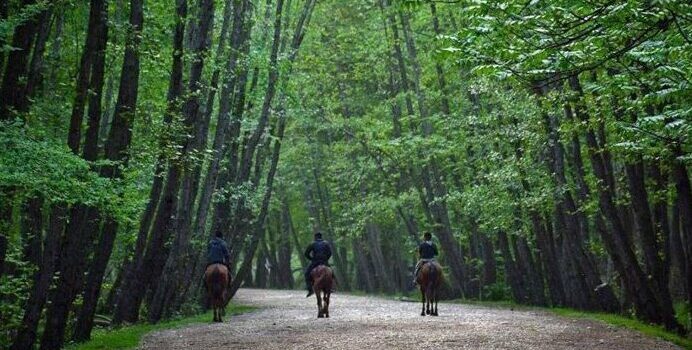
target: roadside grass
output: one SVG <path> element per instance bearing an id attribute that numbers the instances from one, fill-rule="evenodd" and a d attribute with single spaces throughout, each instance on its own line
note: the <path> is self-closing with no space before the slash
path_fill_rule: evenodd
<path id="1" fill-rule="evenodd" d="M 198 324 L 210 323 L 213 317 L 211 311 L 205 313 L 183 318 L 175 319 L 162 322 L 155 324 L 145 324 L 147 323 L 129 325 L 117 328 L 106 328 L 98 329 L 92 332 L 91 340 L 81 343 L 68 345 L 65 350 L 87 350 L 110 349 L 133 349 L 137 347 L 144 335 L 154 331 L 179 328 L 183 326 Z M 248 312 L 257 309 L 249 306 L 229 304 L 226 309 L 226 320 L 230 316 Z"/>
<path id="2" fill-rule="evenodd" d="M 503 300 L 499 301 L 489 301 L 461 300 L 455 299 L 447 302 L 483 306 L 488 307 L 521 310 L 547 311 L 562 317 L 571 318 L 580 318 L 600 321 L 607 324 L 637 331 L 650 337 L 659 338 L 671 342 L 684 348 L 692 350 L 692 339 L 683 337 L 671 332 L 667 331 L 661 326 L 648 324 L 636 319 L 621 315 L 605 313 L 589 312 L 566 308 L 549 308 L 518 304 L 512 301 Z M 677 315 L 681 323 L 686 324 L 680 317 L 684 317 L 687 314 L 682 310 L 678 309 Z M 681 304 L 677 304 L 676 308 L 684 306 Z"/>
<path id="3" fill-rule="evenodd" d="M 674 333 L 670 332 L 659 326 L 647 324 L 641 321 L 635 319 L 620 315 L 604 313 L 588 312 L 564 308 L 551 308 L 547 310 L 563 317 L 582 318 L 597 320 L 612 325 L 629 329 L 635 330 L 648 336 L 662 339 L 673 343 L 687 349 L 692 349 L 692 339 L 682 337 Z"/>

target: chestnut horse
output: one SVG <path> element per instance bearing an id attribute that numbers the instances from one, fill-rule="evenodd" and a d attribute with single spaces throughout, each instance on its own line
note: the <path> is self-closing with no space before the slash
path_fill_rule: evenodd
<path id="1" fill-rule="evenodd" d="M 335 280 L 332 269 L 328 266 L 320 265 L 311 270 L 312 288 L 317 299 L 318 313 L 318 318 L 322 318 L 324 317 L 329 318 L 329 310 L 330 296 L 335 284 Z"/>
<path id="2" fill-rule="evenodd" d="M 443 279 L 442 268 L 438 263 L 434 261 L 424 263 L 417 275 L 417 282 L 420 287 L 423 306 L 422 307 L 421 316 L 429 315 L 438 316 L 437 306 L 438 302 L 437 293 L 442 284 Z"/>
<path id="3" fill-rule="evenodd" d="M 224 312 L 227 292 L 227 288 L 229 281 L 228 268 L 223 264 L 216 263 L 208 266 L 205 271 L 205 280 L 208 294 L 210 299 L 214 317 L 213 322 L 222 322 L 222 316 Z"/>

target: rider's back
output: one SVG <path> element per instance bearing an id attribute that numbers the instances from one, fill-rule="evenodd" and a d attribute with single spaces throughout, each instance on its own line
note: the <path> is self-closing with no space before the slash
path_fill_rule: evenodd
<path id="1" fill-rule="evenodd" d="M 428 259 L 433 259 L 437 254 L 437 250 L 433 242 L 427 241 L 425 241 L 420 244 L 419 249 L 420 258 L 423 259 L 430 260 Z"/>

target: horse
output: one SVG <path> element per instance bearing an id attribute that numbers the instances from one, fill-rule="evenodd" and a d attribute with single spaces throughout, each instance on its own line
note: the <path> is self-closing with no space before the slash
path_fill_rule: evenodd
<path id="1" fill-rule="evenodd" d="M 330 296 L 335 284 L 335 280 L 333 272 L 329 266 L 323 265 L 319 265 L 312 270 L 310 274 L 312 279 L 312 288 L 317 299 L 318 313 L 318 318 L 322 318 L 324 317 L 329 318 L 329 310 Z"/>
<path id="2" fill-rule="evenodd" d="M 432 261 L 424 263 L 417 275 L 417 282 L 420 287 L 422 303 L 422 307 L 421 316 L 431 315 L 432 316 L 438 316 L 437 305 L 438 303 L 437 292 L 442 284 L 443 279 L 442 268 L 437 262 Z"/>
<path id="3" fill-rule="evenodd" d="M 213 311 L 213 322 L 222 322 L 222 316 L 225 310 L 225 304 L 227 293 L 227 288 L 229 281 L 228 268 L 223 264 L 216 263 L 208 266 L 205 271 L 205 280 L 208 294 L 210 298 L 211 304 Z"/>

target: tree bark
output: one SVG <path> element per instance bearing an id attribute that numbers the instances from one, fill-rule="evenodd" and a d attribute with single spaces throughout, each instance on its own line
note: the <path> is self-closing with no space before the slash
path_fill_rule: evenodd
<path id="1" fill-rule="evenodd" d="M 150 286 L 154 292 L 152 300 L 149 305 L 148 321 L 154 323 L 161 319 L 165 308 L 178 289 L 180 264 L 188 263 L 190 258 L 189 241 L 191 233 L 192 215 L 192 210 L 199 178 L 200 164 L 190 164 L 182 179 L 177 207 L 177 213 L 173 223 L 175 237 L 170 252 L 167 256 L 160 257 L 167 260 L 162 270 L 156 270 L 162 272 L 159 283 Z M 188 90 L 194 92 L 202 90 L 202 74 L 205 62 L 205 57 L 209 49 L 214 17 L 214 0 L 198 0 L 198 17 L 195 31 L 196 35 L 191 42 L 191 50 L 194 58 L 190 68 Z M 206 137 L 203 133 L 207 121 L 200 113 L 200 98 L 197 93 L 192 93 L 183 106 L 183 113 L 185 126 L 194 137 L 184 144 L 182 151 L 183 156 L 193 155 L 200 151 Z M 152 276 L 159 277 L 159 273 Z"/>
<path id="2" fill-rule="evenodd" d="M 231 283 L 229 294 L 231 299 L 235 295 L 241 284 L 248 276 L 252 261 L 262 234 L 265 229 L 266 223 L 266 218 L 273 189 L 273 183 L 280 155 L 281 143 L 283 139 L 285 128 L 285 118 L 282 107 L 279 113 L 277 131 L 275 137 L 273 152 L 270 167 L 267 174 L 266 181 L 266 189 L 264 194 L 261 208 L 256 220 L 254 234 L 245 252 L 244 260 L 241 264 L 235 279 Z M 277 16 L 280 17 L 282 4 L 283 0 L 277 0 Z M 280 26 L 280 19 L 275 23 Z"/>
<path id="3" fill-rule="evenodd" d="M 450 266 L 452 274 L 461 289 L 462 293 L 466 293 L 465 286 L 467 280 L 462 252 L 452 233 L 448 210 L 444 197 L 448 194 L 439 172 L 436 160 L 433 158 L 421 171 L 421 176 L 427 197 L 425 201 L 430 208 L 434 222 L 435 232 L 442 244 L 442 248 L 447 256 L 445 262 Z M 421 68 L 417 56 L 417 52 L 407 16 L 400 11 L 402 28 L 410 61 L 413 67 L 413 84 L 417 99 L 418 107 L 422 128 L 422 136 L 427 138 L 432 135 L 433 129 L 430 120 L 424 93 L 421 84 Z"/>
<path id="4" fill-rule="evenodd" d="M 29 66 L 26 90 L 26 97 L 34 97 L 39 89 L 40 89 L 43 82 L 43 75 L 44 55 L 47 41 L 50 34 L 50 30 L 52 26 L 53 8 L 51 7 L 42 12 L 39 17 L 38 33 L 37 33 L 32 56 Z"/>
<path id="5" fill-rule="evenodd" d="M 122 178 L 122 167 L 128 166 L 129 156 L 128 151 L 131 143 L 132 135 L 132 127 L 136 111 L 139 83 L 140 64 L 138 51 L 143 21 L 143 7 L 142 0 L 130 0 L 130 25 L 132 31 L 125 50 L 119 87 L 119 91 L 111 126 L 105 148 L 105 154 L 107 159 L 115 164 L 102 167 L 99 175 L 109 178 Z M 104 275 L 114 244 L 119 223 L 111 215 L 107 214 L 101 236 L 97 248 L 97 252 L 89 270 L 86 286 L 84 292 L 82 308 L 79 313 L 75 327 L 74 340 L 81 341 L 89 339 L 93 325 L 93 321 Z"/>
<path id="6" fill-rule="evenodd" d="M 645 179 L 643 159 L 638 156 L 636 162 L 625 163 L 625 172 L 627 177 L 631 203 L 635 215 L 636 226 L 641 244 L 642 251 L 644 252 L 645 272 L 652 277 L 653 282 L 652 285 L 661 305 L 665 312 L 674 315 L 673 305 L 667 282 L 667 273 L 664 269 L 664 263 L 659 255 L 662 251 L 658 244 L 659 238 L 654 229 L 654 222 L 652 218 L 648 195 L 645 185 Z"/>
<path id="7" fill-rule="evenodd" d="M 619 304 L 610 286 L 604 285 L 601 280 L 593 258 L 583 245 L 584 238 L 580 227 L 587 224 L 580 221 L 577 207 L 571 193 L 567 188 L 567 182 L 564 161 L 564 149 L 558 134 L 559 125 L 556 116 L 550 115 L 545 117 L 548 130 L 550 148 L 552 154 L 550 158 L 556 190 L 555 224 L 559 227 L 558 231 L 562 233 L 562 252 L 565 259 L 564 264 L 569 270 L 563 272 L 565 288 L 571 292 L 566 294 L 566 301 L 568 306 L 584 309 L 610 311 L 617 311 Z"/>
<path id="8" fill-rule="evenodd" d="M 27 93 L 26 78 L 29 72 L 29 61 L 35 36 L 38 29 L 37 19 L 40 15 L 37 14 L 15 27 L 11 46 L 15 48 L 9 52 L 0 90 L 0 101 L 4 101 L 0 105 L 0 120 L 13 120 L 15 117 L 15 112 L 20 113 L 25 112 L 28 108 L 29 102 Z M 22 0 L 22 7 L 35 6 L 36 0 Z"/>
<path id="9" fill-rule="evenodd" d="M 655 292 L 641 268 L 634 253 L 630 247 L 627 234 L 618 214 L 618 210 L 614 201 L 613 188 L 610 183 L 606 162 L 601 152 L 602 148 L 598 142 L 592 125 L 587 131 L 586 137 L 594 175 L 601 181 L 598 188 L 599 204 L 601 211 L 608 221 L 613 233 L 612 235 L 603 235 L 602 237 L 611 255 L 620 260 L 625 267 L 625 273 L 622 277 L 626 288 L 630 290 L 629 295 L 633 297 L 636 313 L 638 317 L 647 321 L 664 325 L 668 330 L 678 330 L 680 326 L 672 314 L 666 314 L 659 302 Z M 581 101 L 577 101 L 575 112 L 581 122 L 587 123 L 589 118 Z M 572 89 L 581 97 L 583 93 L 577 77 L 572 77 L 569 82 Z M 601 141 L 606 141 L 602 136 Z"/>
<path id="10" fill-rule="evenodd" d="M 686 249 L 687 259 L 687 283 L 688 301 L 692 300 L 692 209 L 692 188 L 687 170 L 681 158 L 684 155 L 680 143 L 673 145 L 673 156 L 675 157 L 673 165 L 673 176 L 675 185 L 680 218 L 680 229 Z M 692 308 L 689 315 L 692 317 Z"/>
<path id="11" fill-rule="evenodd" d="M 172 165 L 167 172 L 165 186 L 163 173 L 165 166 L 165 160 L 162 156 L 158 156 L 155 167 L 154 180 L 147 205 L 141 219 L 133 257 L 123 282 L 123 287 L 117 302 L 113 320 L 116 325 L 124 321 L 134 322 L 138 319 L 139 309 L 147 284 L 144 278 L 149 278 L 145 266 L 153 260 L 151 250 L 163 247 L 162 226 L 153 226 L 150 239 L 148 239 L 152 222 L 158 220 L 159 225 L 170 218 L 174 210 L 173 189 L 177 187 L 178 173 Z M 176 24 L 174 29 L 172 66 L 167 98 L 168 108 L 163 122 L 168 125 L 172 122 L 173 116 L 177 111 L 177 101 L 182 94 L 183 86 L 183 64 L 185 21 L 187 14 L 187 0 L 176 0 Z"/>
<path id="12" fill-rule="evenodd" d="M 92 0 L 90 9 L 88 29 L 84 49 L 80 61 L 80 66 L 77 77 L 75 96 L 72 111 L 68 136 L 68 145 L 74 154 L 78 154 L 80 149 L 82 124 L 87 95 L 87 89 L 89 84 L 93 62 L 97 51 L 97 43 L 100 39 L 102 23 L 105 19 L 107 6 L 106 0 Z"/>
<path id="13" fill-rule="evenodd" d="M 60 240 L 65 227 L 67 211 L 67 206 L 63 203 L 53 205 L 51 212 L 47 230 L 43 245 L 43 252 L 39 272 L 31 291 L 20 329 L 10 349 L 15 350 L 32 349 L 37 338 L 37 330 L 43 308 L 45 304 L 55 269 L 56 262 Z"/>
<path id="14" fill-rule="evenodd" d="M 62 346 L 70 310 L 74 300 L 81 289 L 88 256 L 88 250 L 98 230 L 100 219 L 99 211 L 95 208 L 82 204 L 77 204 L 72 208 L 71 219 L 66 231 L 65 238 L 61 245 L 60 252 L 59 280 L 57 286 L 51 294 L 50 303 L 47 313 L 46 329 L 43 334 L 41 342 L 41 350 L 57 349 Z M 101 114 L 101 97 L 105 59 L 105 49 L 107 41 L 107 16 L 108 8 L 106 0 L 92 0 L 88 37 L 83 57 L 89 55 L 89 89 L 94 92 L 89 98 L 89 115 L 90 121 L 85 140 L 83 155 L 84 159 L 90 161 L 96 160 L 98 153 L 98 120 Z M 77 107 L 80 123 L 83 112 L 83 102 L 76 98 L 73 110 Z M 70 138 L 75 136 L 71 133 L 68 137 L 68 144 L 75 154 L 78 150 Z M 80 79 L 83 72 L 80 71 Z"/>

